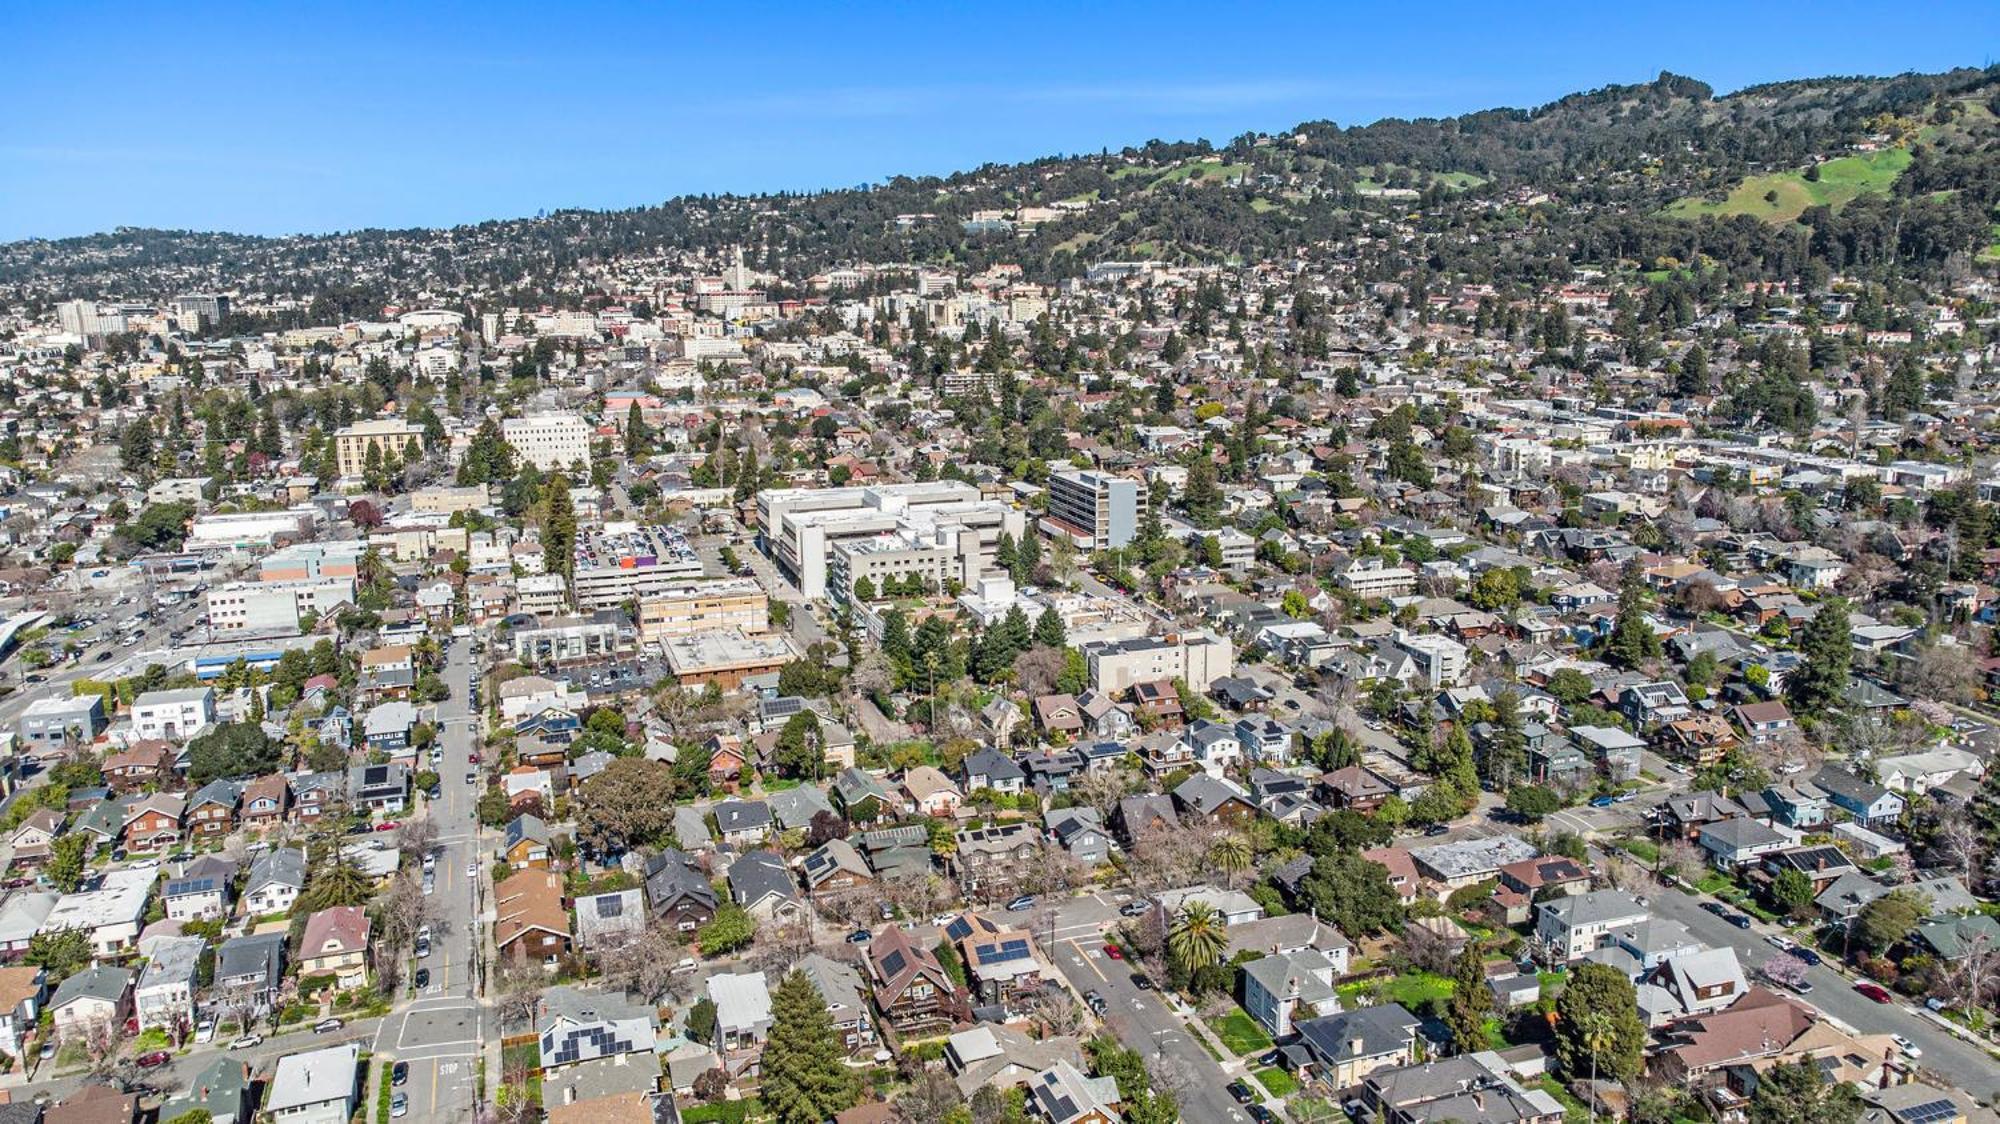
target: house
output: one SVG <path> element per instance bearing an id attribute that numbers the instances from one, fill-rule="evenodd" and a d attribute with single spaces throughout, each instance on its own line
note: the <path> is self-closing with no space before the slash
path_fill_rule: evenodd
<path id="1" fill-rule="evenodd" d="M 192 1030 L 194 1023 L 194 1003 L 201 960 L 207 948 L 207 942 L 201 937 L 157 937 L 146 941 L 147 961 L 137 980 L 134 993 L 135 1011 L 141 1031 L 156 1028 L 166 1031 L 177 1040 Z"/>
<path id="2" fill-rule="evenodd" d="M 770 850 L 748 851 L 731 864 L 726 875 L 732 900 L 760 922 L 784 923 L 803 918 L 807 913 L 789 869 L 779 855 Z"/>
<path id="3" fill-rule="evenodd" d="M 755 1067 L 755 1054 L 760 1052 L 765 1038 L 773 1024 L 771 1000 L 764 972 L 717 973 L 708 977 L 706 984 L 707 995 L 716 1009 L 716 1046 L 732 1064 L 731 1071 Z M 752 1055 L 745 1061 L 741 1056 Z"/>
<path id="4" fill-rule="evenodd" d="M 546 988 L 538 998 L 536 1023 L 543 1072 L 629 1054 L 649 1060 L 656 1047 L 658 1024 L 656 1011 L 649 1005 L 630 1002 L 620 993 L 601 989 L 583 990 L 568 986 Z"/>
<path id="5" fill-rule="evenodd" d="M 209 686 L 144 692 L 135 698 L 130 715 L 133 731 L 138 739 L 181 743 L 192 739 L 215 723 L 217 718 L 215 692 Z"/>
<path id="6" fill-rule="evenodd" d="M 52 855 L 53 842 L 62 830 L 67 818 L 63 812 L 48 808 L 37 808 L 23 819 L 12 835 L 12 865 L 25 871 L 37 869 L 44 865 Z"/>
<path id="7" fill-rule="evenodd" d="M 1701 828 L 1720 821 L 1747 816 L 1748 812 L 1740 803 L 1718 792 L 1703 790 L 1690 793 L 1669 795 L 1660 805 L 1657 819 L 1663 832 L 1692 842 L 1697 838 Z"/>
<path id="8" fill-rule="evenodd" d="M 551 835 L 549 827 L 539 816 L 520 814 L 505 824 L 501 857 L 516 870 L 532 867 L 547 869 L 551 863 Z"/>
<path id="9" fill-rule="evenodd" d="M 1107 740 L 1121 740 L 1130 736 L 1135 731 L 1137 723 L 1132 711 L 1106 694 L 1094 689 L 1088 689 L 1076 697 L 1076 704 L 1089 737 Z"/>
<path id="10" fill-rule="evenodd" d="M 653 917 L 679 933 L 692 933 L 713 919 L 719 900 L 715 889 L 690 855 L 671 848 L 645 858 L 644 885 L 647 907 Z"/>
<path id="11" fill-rule="evenodd" d="M 1003 1091 L 1025 1086 L 1035 1074 L 1064 1059 L 1080 1066 L 1083 1060 L 1082 1052 L 1074 1037 L 1058 1036 L 1043 1040 L 1003 1025 L 980 1023 L 971 1028 L 950 1035 L 946 1042 L 945 1060 L 962 1095 L 969 1097 L 988 1084 Z"/>
<path id="12" fill-rule="evenodd" d="M 1947 784 L 1961 774 L 1977 781 L 1985 774 L 1984 761 L 1975 753 L 1949 746 L 1940 746 L 1923 752 L 1881 757 L 1876 761 L 1876 768 L 1881 784 L 1892 790 L 1904 793 L 1926 793 Z"/>
<path id="13" fill-rule="evenodd" d="M 1249 793 L 1234 781 L 1204 773 L 1194 773 L 1181 782 L 1172 793 L 1175 803 L 1186 813 L 1212 822 L 1236 825 L 1248 823 L 1257 817 L 1257 808 Z"/>
<path id="14" fill-rule="evenodd" d="M 260 1016 L 272 1010 L 283 982 L 287 940 L 283 932 L 235 936 L 223 943 L 218 950 L 214 972 L 214 1003 L 220 1009 L 234 1015 L 248 1013 Z"/>
<path id="15" fill-rule="evenodd" d="M 516 872 L 494 887 L 494 937 L 496 950 L 501 957 L 519 965 L 537 964 L 551 966 L 570 950 L 572 936 L 569 913 L 564 900 L 561 877 L 547 870 L 530 868 Z"/>
<path id="16" fill-rule="evenodd" d="M 870 887 L 875 881 L 875 875 L 852 844 L 845 839 L 830 839 L 803 859 L 802 867 L 807 893 L 815 897 L 832 896 Z"/>
<path id="17" fill-rule="evenodd" d="M 1508 864 L 1537 857 L 1541 853 L 1533 844 L 1514 835 L 1501 835 L 1482 839 L 1472 839 L 1409 849 L 1409 855 L 1418 873 L 1438 884 L 1446 893 L 1496 877 L 1500 868 Z"/>
<path id="18" fill-rule="evenodd" d="M 36 1106 L 31 1110 L 39 1116 L 29 1116 L 30 1120 L 38 1118 L 45 1124 L 133 1124 L 143 1118 L 139 1108 L 140 1096 L 136 1093 L 122 1093 L 113 1085 L 91 1082 L 86 1083 L 66 1097 L 45 1109 Z"/>
<path id="19" fill-rule="evenodd" d="M 1120 840 L 1128 849 L 1134 846 L 1151 831 L 1179 831 L 1179 818 L 1172 799 L 1154 792 L 1121 798 L 1114 814 Z"/>
<path id="20" fill-rule="evenodd" d="M 359 1104 L 358 1079 L 360 1044 L 352 1042 L 281 1056 L 266 1091 L 263 1109 L 277 1124 L 347 1124 Z"/>
<path id="21" fill-rule="evenodd" d="M 1300 1021 L 1295 1024 L 1303 1045 L 1308 1049 L 1314 1074 L 1335 1089 L 1347 1089 L 1359 1085 L 1377 1070 L 1412 1063 L 1420 1019 L 1398 1003 L 1388 1003 Z"/>
<path id="22" fill-rule="evenodd" d="M 1293 731 L 1289 726 L 1272 718 L 1259 716 L 1240 719 L 1233 728 L 1242 755 L 1253 761 L 1280 766 L 1289 762 L 1294 738 Z"/>
<path id="23" fill-rule="evenodd" d="M 300 976 L 334 975 L 339 989 L 354 988 L 366 983 L 369 966 L 369 942 L 371 923 L 364 908 L 353 906 L 340 906 L 317 911 L 308 917 L 298 952 Z"/>
<path id="24" fill-rule="evenodd" d="M 363 715 L 362 726 L 365 744 L 370 750 L 384 753 L 393 758 L 406 753 L 411 747 L 411 739 L 419 718 L 416 708 L 407 701 L 398 700 L 379 704 L 371 708 Z"/>
<path id="25" fill-rule="evenodd" d="M 1244 747 L 1234 726 L 1199 718 L 1182 732 L 1181 740 L 1192 760 L 1210 776 L 1219 779 L 1243 762 Z"/>
<path id="26" fill-rule="evenodd" d="M 135 792 L 165 783 L 172 776 L 176 752 L 172 744 L 162 739 L 142 739 L 134 742 L 124 750 L 107 756 L 101 766 L 107 783 L 113 790 L 122 794 Z"/>
<path id="27" fill-rule="evenodd" d="M 1829 802 L 1824 792 L 1808 781 L 1782 780 L 1768 786 L 1759 794 L 1769 808 L 1774 823 L 1802 831 L 1822 827 L 1828 820 Z"/>
<path id="28" fill-rule="evenodd" d="M 1762 702 L 1739 704 L 1733 711 L 1735 720 L 1753 744 L 1763 745 L 1779 741 L 1797 726 L 1784 702 L 1772 700 Z"/>
<path id="29" fill-rule="evenodd" d="M 1623 890 L 1602 890 L 1558 897 L 1539 903 L 1536 912 L 1536 938 L 1545 957 L 1553 964 L 1567 963 L 1609 943 L 1613 930 L 1645 921 L 1649 916 L 1648 909 Z"/>
<path id="30" fill-rule="evenodd" d="M 1356 1116 L 1402 1124 L 1421 1124 L 1432 1121 L 1477 1121 L 1481 1124 L 1562 1124 L 1566 1114 L 1562 1103 L 1540 1086 L 1524 1086 L 1500 1053 L 1482 1051 L 1405 1066 L 1375 1069 L 1362 1085 Z M 1523 977 L 1531 985 L 1535 977 Z"/>
<path id="31" fill-rule="evenodd" d="M 847 768 L 836 775 L 832 787 L 833 794 L 850 819 L 865 823 L 875 819 L 895 800 L 889 789 L 878 777 L 858 768 Z"/>
<path id="32" fill-rule="evenodd" d="M 772 829 L 774 821 L 769 806 L 761 801 L 746 801 L 730 799 L 718 802 L 713 808 L 717 828 L 724 843 L 737 847 L 754 847 L 762 843 Z"/>
<path id="33" fill-rule="evenodd" d="M 345 748 L 351 745 L 353 740 L 353 716 L 345 706 L 337 704 L 320 716 L 313 726 L 317 739 L 323 745 Z"/>
<path id="34" fill-rule="evenodd" d="M 1372 813 L 1397 790 L 1390 782 L 1364 765 L 1355 764 L 1325 773 L 1319 778 L 1318 787 L 1332 807 L 1366 813 Z"/>
<path id="35" fill-rule="evenodd" d="M 289 777 L 295 816 L 301 823 L 314 823 L 329 810 L 348 799 L 348 771 L 330 772 L 312 772 L 293 774 Z"/>
<path id="36" fill-rule="evenodd" d="M 1276 1039 L 1291 1034 L 1295 1017 L 1319 1017 L 1337 1013 L 1341 1007 L 1332 984 L 1337 974 L 1335 965 L 1323 952 L 1309 949 L 1266 956 L 1243 965 L 1243 1007 Z"/>
<path id="37" fill-rule="evenodd" d="M 1693 715 L 1693 708 L 1685 692 L 1679 684 L 1671 680 L 1661 680 L 1626 686 L 1619 696 L 1619 708 L 1636 727 L 1641 728 L 1678 721 Z"/>
<path id="38" fill-rule="evenodd" d="M 80 929 L 89 936 L 93 950 L 99 958 L 110 958 L 136 945 L 154 886 L 155 870 L 143 867 L 110 870 L 97 877 L 91 888 L 63 895 L 49 912 L 40 931 L 50 932 L 66 928 Z"/>
<path id="39" fill-rule="evenodd" d="M 167 878 L 162 889 L 162 903 L 168 919 L 178 921 L 225 916 L 229 910 L 231 885 L 237 869 L 233 862 L 215 855 L 205 855 L 192 861 L 180 875 Z"/>
<path id="40" fill-rule="evenodd" d="M 1024 821 L 1012 821 L 981 827 L 961 829 L 954 834 L 955 852 L 947 857 L 948 868 L 954 873 L 967 896 L 981 896 L 984 888 L 995 882 L 1005 883 L 1014 875 L 1027 869 L 1040 852 L 1040 838 L 1034 826 Z"/>
<path id="41" fill-rule="evenodd" d="M 944 929 L 945 939 L 954 943 L 975 993 L 987 1004 L 1008 1007 L 1024 996 L 1039 992 L 1047 980 L 1053 978 L 1053 970 L 1037 953 L 1030 933 L 1001 925 L 978 913 L 966 912 L 953 919 Z"/>
<path id="42" fill-rule="evenodd" d="M 1361 857 L 1383 868 L 1388 882 L 1406 907 L 1414 902 L 1422 891 L 1422 877 L 1409 850 L 1399 846 L 1388 846 L 1361 851 Z"/>
<path id="43" fill-rule="evenodd" d="M 1594 758 L 1598 772 L 1613 782 L 1629 781 L 1639 777 L 1646 741 L 1614 726 L 1574 725 L 1568 731 L 1571 739 Z"/>
<path id="44" fill-rule="evenodd" d="M 194 1111 L 206 1112 L 212 1124 L 251 1124 L 254 1106 L 250 1065 L 239 1059 L 221 1054 L 194 1072 L 186 1089 L 166 1100 L 159 1111 L 160 1121 L 171 1121 Z"/>
<path id="45" fill-rule="evenodd" d="M 1201 904 L 1210 908 L 1228 928 L 1257 921 L 1265 916 L 1263 907 L 1245 893 L 1234 890 L 1222 889 L 1209 884 L 1161 890 L 1152 895 L 1153 902 L 1164 918 L 1170 921 L 1180 915 L 1191 904 Z"/>
<path id="46" fill-rule="evenodd" d="M 963 793 L 943 772 L 930 765 L 920 765 L 906 771 L 901 788 L 907 805 L 918 813 L 941 818 L 954 816 L 963 800 Z"/>
<path id="47" fill-rule="evenodd" d="M 121 836 L 125 848 L 130 851 L 149 852 L 171 848 L 180 842 L 186 809 L 186 798 L 176 793 L 153 793 L 133 798 L 124 808 Z"/>
<path id="48" fill-rule="evenodd" d="M 84 969 L 64 979 L 49 999 L 46 1009 L 51 1017 L 56 1035 L 65 1040 L 88 1034 L 99 1027 L 121 1028 L 132 1012 L 134 977 L 128 969 L 106 966 L 98 966 Z"/>
<path id="49" fill-rule="evenodd" d="M 1034 1075 L 1026 1083 L 1029 1103 L 1037 1117 L 1053 1124 L 1118 1124 L 1123 1119 L 1116 1111 L 1120 1096 L 1116 1080 L 1113 1076 L 1088 1077 L 1071 1062 L 1064 1060 Z"/>
<path id="50" fill-rule="evenodd" d="M 967 756 L 962 766 L 965 779 L 965 792 L 977 792 L 983 789 L 1010 795 L 1020 793 L 1025 785 L 1026 774 L 1012 758 L 991 747 L 982 747 Z"/>
<path id="51" fill-rule="evenodd" d="M 1639 1004 L 1650 1025 L 1657 1026 L 1674 1019 L 1708 1014 L 1730 1006 L 1747 992 L 1748 984 L 1734 948 L 1721 947 L 1669 957 L 1652 969 L 1639 985 Z"/>
<path id="52" fill-rule="evenodd" d="M 1905 809 L 1905 797 L 1879 784 L 1862 779 L 1846 768 L 1833 764 L 1825 764 L 1813 775 L 1811 783 L 1825 793 L 1830 802 L 1864 826 L 1895 822 Z"/>
<path id="53" fill-rule="evenodd" d="M 0 902 L 0 960 L 11 962 L 18 961 L 28 952 L 32 937 L 41 930 L 63 896 L 53 891 L 37 891 L 29 889 L 13 893 Z"/>
<path id="54" fill-rule="evenodd" d="M 829 1019 L 848 1054 L 857 1055 L 874 1050 L 877 1039 L 860 975 L 852 965 L 833 960 L 816 952 L 801 958 L 795 966 L 812 982 L 826 1004 Z"/>
<path id="55" fill-rule="evenodd" d="M 35 966 L 13 966 L 0 968 L 0 1053 L 21 1061 L 25 1056 L 25 1048 L 37 1025 L 39 1014 L 47 997 L 45 969 Z"/>
<path id="56" fill-rule="evenodd" d="M 245 827 L 256 829 L 269 828 L 283 821 L 291 803 L 291 788 L 283 774 L 269 774 L 248 780 L 244 785 L 241 797 L 241 819 Z"/>
<path id="57" fill-rule="evenodd" d="M 574 898 L 575 936 L 578 947 L 587 950 L 598 950 L 619 946 L 645 930 L 647 917 L 643 891 L 637 888 L 630 888 Z"/>
<path id="58" fill-rule="evenodd" d="M 186 805 L 185 820 L 188 833 L 196 840 L 220 838 L 227 835 L 234 827 L 244 788 L 244 782 L 231 778 L 218 778 L 199 789 L 189 798 Z"/>
<path id="59" fill-rule="evenodd" d="M 411 782 L 411 769 L 400 761 L 383 764 L 360 764 L 350 767 L 347 775 L 349 800 L 355 808 L 391 813 L 401 812 L 407 806 Z"/>
<path id="60" fill-rule="evenodd" d="M 1085 732 L 1085 723 L 1076 699 L 1072 694 L 1052 694 L 1034 698 L 1031 708 L 1038 726 L 1046 737 L 1073 742 Z"/>
<path id="61" fill-rule="evenodd" d="M 1708 854 L 1711 863 L 1719 869 L 1730 870 L 1748 865 L 1764 855 L 1787 846 L 1790 841 L 1774 829 L 1746 816 L 1703 825 L 1696 834 L 1697 845 Z"/>
<path id="62" fill-rule="evenodd" d="M 1682 761 L 1704 768 L 1720 761 L 1739 742 L 1735 730 L 1720 714 L 1697 713 L 1665 725 L 1664 740 Z"/>
<path id="63" fill-rule="evenodd" d="M 1072 857 L 1087 866 L 1095 867 L 1107 862 L 1114 847 L 1110 834 L 1103 826 L 1097 809 L 1086 804 L 1045 812 L 1044 823 L 1048 836 Z"/>
<path id="64" fill-rule="evenodd" d="M 965 1013 L 955 985 L 931 951 L 914 943 L 901 927 L 887 927 L 865 948 L 864 957 L 875 1003 L 886 1023 L 902 1038 L 919 1037 L 947 1029 Z"/>
<path id="65" fill-rule="evenodd" d="M 1185 710 L 1174 682 L 1170 679 L 1136 682 L 1130 689 L 1131 704 L 1139 720 L 1157 729 L 1174 730 L 1181 727 L 1185 719 Z"/>
<path id="66" fill-rule="evenodd" d="M 277 848 L 260 855 L 252 865 L 244 889 L 243 899 L 246 912 L 254 917 L 286 913 L 304 887 L 306 866 L 303 851 L 295 848 Z"/>

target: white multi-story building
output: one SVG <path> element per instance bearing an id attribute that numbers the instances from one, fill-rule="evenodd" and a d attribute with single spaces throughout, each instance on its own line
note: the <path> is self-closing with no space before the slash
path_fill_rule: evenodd
<path id="1" fill-rule="evenodd" d="M 307 613 L 324 614 L 337 605 L 354 602 L 355 586 L 352 577 L 324 577 L 315 579 L 259 582 L 233 582 L 211 588 L 206 595 L 209 627 L 216 637 L 298 634 L 301 620 Z"/>
<path id="2" fill-rule="evenodd" d="M 196 736 L 216 721 L 215 692 L 207 686 L 147 692 L 138 696 L 131 711 L 131 719 L 136 735 L 141 739 L 160 739 L 170 741 L 184 741 Z"/>
<path id="3" fill-rule="evenodd" d="M 147 962 L 139 977 L 135 992 L 136 1013 L 141 1031 L 157 1028 L 173 1033 L 192 1029 L 194 1016 L 193 998 L 196 987 L 199 963 L 207 942 L 200 937 L 161 937 L 147 943 Z"/>
<path id="4" fill-rule="evenodd" d="M 1429 688 L 1434 689 L 1456 685 L 1465 673 L 1468 665 L 1467 647 L 1443 635 L 1415 634 L 1399 630 L 1394 637 L 1396 647 L 1411 657 Z"/>
<path id="5" fill-rule="evenodd" d="M 1069 538 L 1079 549 L 1092 551 L 1117 548 L 1130 544 L 1138 533 L 1139 522 L 1148 502 L 1145 485 L 1137 479 L 1091 470 L 1052 473 L 1048 481 L 1049 515 L 1040 521 L 1044 531 Z"/>
<path id="6" fill-rule="evenodd" d="M 236 551 L 271 547 L 280 541 L 302 542 L 314 538 L 325 516 L 318 508 L 304 507 L 281 511 L 224 513 L 203 515 L 194 520 L 183 549 L 190 552 L 223 549 Z"/>
<path id="7" fill-rule="evenodd" d="M 1138 683 L 1180 679 L 1196 692 L 1204 692 L 1217 679 L 1233 672 L 1233 647 L 1226 638 L 1206 633 L 1187 633 L 1164 637 L 1145 637 L 1088 644 L 1081 648 L 1093 687 L 1109 695 L 1119 695 Z"/>
<path id="8" fill-rule="evenodd" d="M 990 566 L 1002 532 L 1019 539 L 1027 526 L 1021 513 L 1005 502 L 985 499 L 974 486 L 953 481 L 821 489 L 767 489 L 758 495 L 759 521 L 766 550 L 797 583 L 805 597 L 826 597 L 835 548 L 844 543 L 861 543 L 897 535 L 905 545 L 919 544 L 943 558 L 935 572 L 970 588 Z M 867 572 L 852 573 L 843 591 L 851 588 L 852 578 Z"/>
<path id="9" fill-rule="evenodd" d="M 533 464 L 542 471 L 568 467 L 575 463 L 590 464 L 591 427 L 579 415 L 568 413 L 546 413 L 508 419 L 502 422 L 502 436 L 520 459 Z"/>

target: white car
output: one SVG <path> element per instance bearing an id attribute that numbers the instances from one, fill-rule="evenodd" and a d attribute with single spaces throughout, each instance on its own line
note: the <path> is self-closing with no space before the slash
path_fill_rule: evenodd
<path id="1" fill-rule="evenodd" d="M 1921 1049 L 1906 1037 L 1900 1034 L 1893 1034 L 1892 1039 L 1901 1051 L 1910 1058 L 1919 1058 L 1923 1055 Z"/>
<path id="2" fill-rule="evenodd" d="M 1774 934 L 1766 938 L 1767 943 L 1778 949 L 1790 953 L 1799 947 L 1797 942 L 1786 936 Z"/>

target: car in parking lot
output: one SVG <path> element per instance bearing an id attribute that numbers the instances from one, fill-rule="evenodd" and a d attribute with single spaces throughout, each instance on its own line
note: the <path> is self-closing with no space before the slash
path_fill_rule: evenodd
<path id="1" fill-rule="evenodd" d="M 1141 900 L 1134 900 L 1121 906 L 1119 910 L 1120 915 L 1129 918 L 1143 916 L 1152 908 L 1148 902 Z"/>
<path id="2" fill-rule="evenodd" d="M 1122 951 L 1117 944 L 1108 943 L 1103 946 L 1104 955 L 1114 960 L 1123 960 L 1124 956 Z"/>
<path id="3" fill-rule="evenodd" d="M 1869 981 L 1861 981 L 1854 985 L 1853 990 L 1877 1003 L 1887 1004 L 1892 1002 L 1893 996 L 1887 989 L 1876 983 Z"/>
<path id="4" fill-rule="evenodd" d="M 1134 972 L 1131 977 L 1131 981 L 1135 987 L 1141 990 L 1151 990 L 1155 987 L 1153 981 L 1147 976 L 1142 973 Z"/>
<path id="5" fill-rule="evenodd" d="M 857 945 L 867 943 L 872 940 L 872 934 L 869 930 L 861 929 L 850 933 L 846 938 L 847 943 Z"/>
<path id="6" fill-rule="evenodd" d="M 399 1091 L 393 1095 L 390 1106 L 390 1114 L 392 1118 L 400 1118 L 407 1115 L 409 1106 L 407 1094 Z"/>
<path id="7" fill-rule="evenodd" d="M 409 1069 L 407 1061 L 396 1061 L 392 1068 L 392 1086 L 400 1086 L 406 1083 L 408 1076 Z"/>

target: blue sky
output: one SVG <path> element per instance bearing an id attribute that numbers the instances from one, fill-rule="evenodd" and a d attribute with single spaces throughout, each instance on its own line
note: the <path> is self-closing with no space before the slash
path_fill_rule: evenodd
<path id="1" fill-rule="evenodd" d="M 1947 0 L 1908 7 L 1845 3 L 1501 4 L 930 3 L 606 4 L 494 1 L 456 5 L 265 3 L 0 4 L 0 239 L 69 235 L 129 225 L 276 233 L 469 222 L 565 207 L 627 207 L 691 192 L 814 189 L 1162 139 L 1227 138 L 1319 118 L 1346 124 L 1541 103 L 1575 90 L 1650 79 L 1662 68 L 1704 79 L 1721 92 L 1781 78 L 1984 66 L 2000 36 L 2000 3 Z"/>

